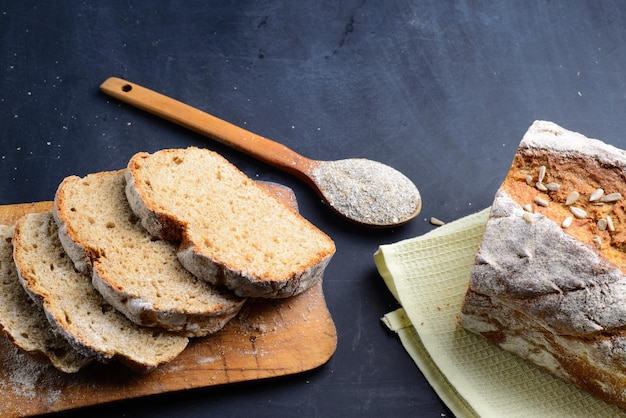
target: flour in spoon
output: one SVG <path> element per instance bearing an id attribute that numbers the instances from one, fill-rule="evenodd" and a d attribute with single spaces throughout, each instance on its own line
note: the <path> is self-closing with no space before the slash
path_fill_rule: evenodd
<path id="1" fill-rule="evenodd" d="M 313 178 L 331 207 L 340 213 L 356 222 L 379 226 L 388 226 L 406 221 L 419 210 L 421 202 L 420 194 L 416 187 L 408 178 L 398 171 L 384 164 L 366 159 L 346 159 L 342 160 L 321 162 L 313 172 Z"/>

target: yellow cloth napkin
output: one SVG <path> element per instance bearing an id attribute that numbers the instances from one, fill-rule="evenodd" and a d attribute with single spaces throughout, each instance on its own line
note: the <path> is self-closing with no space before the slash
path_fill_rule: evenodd
<path id="1" fill-rule="evenodd" d="M 626 416 L 626 411 L 601 401 L 479 337 L 462 329 L 457 322 L 462 301 L 468 285 L 472 264 L 483 234 L 489 210 L 485 210 L 447 224 L 422 236 L 387 245 L 381 245 L 373 257 L 379 272 L 390 290 L 403 307 L 384 316 L 383 321 L 389 328 L 398 333 L 402 343 L 433 388 L 454 414 L 459 418 L 470 417 L 603 417 Z"/>

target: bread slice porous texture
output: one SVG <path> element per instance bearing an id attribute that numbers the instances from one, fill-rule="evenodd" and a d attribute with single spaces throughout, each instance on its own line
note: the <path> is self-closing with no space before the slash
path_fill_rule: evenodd
<path id="1" fill-rule="evenodd" d="M 73 263 L 67 256 L 59 240 L 57 226 L 50 212 L 26 214 L 16 224 L 14 240 L 14 259 L 20 281 L 33 300 L 43 308 L 50 324 L 56 332 L 64 336 L 71 345 L 82 354 L 94 357 L 101 362 L 118 361 L 135 370 L 146 372 L 174 359 L 184 350 L 188 343 L 188 338 L 179 335 L 136 325 L 106 302 L 92 285 L 89 277 L 77 271 Z"/>
<path id="2" fill-rule="evenodd" d="M 141 218 L 143 224 L 153 235 L 180 243 L 178 256 L 182 264 L 196 276 L 215 284 L 227 286 L 240 296 L 249 297 L 281 298 L 295 295 L 311 287 L 322 275 L 335 251 L 334 241 L 295 211 L 278 200 L 217 153 L 204 149 L 191 147 L 184 149 L 166 149 L 151 154 L 143 152 L 133 156 L 128 165 L 126 195 L 134 212 Z"/>
<path id="3" fill-rule="evenodd" d="M 93 361 L 92 357 L 82 355 L 72 347 L 64 337 L 56 334 L 47 319 L 43 310 L 28 294 L 20 282 L 13 258 L 13 242 L 14 227 L 10 225 L 0 225 L 0 327 L 8 339 L 16 346 L 30 355 L 38 361 L 50 363 L 59 370 L 66 373 L 75 373 Z"/>
<path id="4" fill-rule="evenodd" d="M 602 399 L 626 409 L 626 203 L 626 152 L 605 143 L 565 129 L 551 122 L 537 121 L 529 129 L 520 143 L 510 169 L 496 194 L 471 274 L 469 286 L 461 309 L 460 322 L 463 327 Z"/>
<path id="5" fill-rule="evenodd" d="M 217 332 L 238 313 L 246 300 L 225 289 L 219 289 L 207 282 L 199 279 L 183 267 L 177 258 L 177 246 L 170 242 L 152 237 L 143 227 L 126 200 L 124 170 L 88 174 L 84 177 L 70 176 L 61 183 L 55 196 L 53 213 L 59 229 L 59 235 L 63 247 L 78 269 L 91 276 L 94 286 L 108 302 L 134 322 L 144 326 L 159 327 L 191 337 L 199 337 Z"/>

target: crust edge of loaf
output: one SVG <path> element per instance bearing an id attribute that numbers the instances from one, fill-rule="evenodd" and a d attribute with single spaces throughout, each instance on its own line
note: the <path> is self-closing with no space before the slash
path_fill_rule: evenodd
<path id="1" fill-rule="evenodd" d="M 155 210 L 149 207 L 146 203 L 140 188 L 136 186 L 135 179 L 129 166 L 124 172 L 124 176 L 126 181 L 125 194 L 130 207 L 133 212 L 140 220 L 142 226 L 153 236 L 162 239 L 177 242 L 182 241 L 182 231 L 180 227 L 181 221 L 170 221 L 170 217 L 162 216 Z M 135 156 L 148 155 L 146 152 L 140 152 Z M 129 165 L 134 161 L 134 157 Z"/>
<path id="2" fill-rule="evenodd" d="M 81 178 L 77 176 L 67 176 L 58 187 L 54 197 L 52 212 L 52 216 L 58 227 L 58 236 L 66 254 L 74 264 L 77 270 L 89 276 L 92 268 L 88 248 L 79 244 L 75 233 L 64 220 L 64 207 L 63 202 L 65 198 L 64 188 L 64 184 Z"/>
<path id="3" fill-rule="evenodd" d="M 626 370 L 622 364 L 621 371 L 616 367 L 617 359 L 611 364 L 600 363 L 596 360 L 605 358 L 611 342 L 605 341 L 601 338 L 589 341 L 555 334 L 544 328 L 538 323 L 518 310 L 512 309 L 503 302 L 494 298 L 470 291 L 466 296 L 462 312 L 459 317 L 459 324 L 466 330 L 482 337 L 491 343 L 560 379 L 565 381 L 598 398 L 626 409 L 626 391 L 623 383 L 626 379 Z M 527 324 L 535 324 L 534 328 Z"/>
<path id="4" fill-rule="evenodd" d="M 536 120 L 532 124 L 522 138 L 519 144 L 519 148 L 528 149 L 548 150 L 565 153 L 577 153 L 592 156 L 606 163 L 620 167 L 626 166 L 626 151 L 606 143 L 601 140 L 588 137 L 580 133 L 568 130 L 553 122 L 542 120 Z"/>
<path id="5" fill-rule="evenodd" d="M 154 310 L 150 303 L 139 298 L 114 289 L 108 282 L 100 276 L 98 267 L 96 265 L 92 277 L 92 284 L 107 302 L 133 322 L 141 326 L 159 328 L 188 337 L 203 337 L 218 332 L 233 318 L 237 315 L 247 300 L 242 298 L 238 303 L 234 303 L 223 309 L 208 313 L 193 313 L 176 310 Z"/>
<path id="6" fill-rule="evenodd" d="M 226 266 L 197 251 L 194 245 L 182 245 L 178 253 L 178 258 L 183 266 L 194 275 L 215 285 L 226 287 L 241 297 L 280 298 L 285 298 L 297 295 L 312 287 L 322 276 L 333 255 L 331 254 L 317 260 L 309 266 L 298 271 L 285 278 L 278 280 L 261 280 L 257 277 L 247 272 Z"/>

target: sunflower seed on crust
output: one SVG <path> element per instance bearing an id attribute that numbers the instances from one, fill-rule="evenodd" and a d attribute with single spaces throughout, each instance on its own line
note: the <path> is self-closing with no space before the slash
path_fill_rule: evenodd
<path id="1" fill-rule="evenodd" d="M 531 204 L 526 204 L 523 206 L 523 210 L 527 212 L 533 212 L 533 209 Z"/>
<path id="2" fill-rule="evenodd" d="M 579 219 L 583 219 L 587 217 L 587 213 L 583 209 L 576 207 L 570 207 L 570 210 L 573 215 L 577 218 Z"/>
<path id="3" fill-rule="evenodd" d="M 545 191 L 544 192 L 548 190 L 546 186 L 541 182 L 537 182 L 535 186 L 538 190 L 543 191 Z"/>
<path id="4" fill-rule="evenodd" d="M 589 197 L 589 201 L 592 202 L 600 200 L 603 196 L 604 194 L 604 190 L 601 188 L 599 188 L 593 191 Z"/>
<path id="5" fill-rule="evenodd" d="M 534 202 L 538 205 L 543 207 L 547 207 L 549 203 L 548 201 L 538 196 L 534 198 Z"/>
<path id="6" fill-rule="evenodd" d="M 537 181 L 538 183 L 542 183 L 544 179 L 546 172 L 546 167 L 542 165 L 539 169 L 538 179 Z"/>
<path id="7" fill-rule="evenodd" d="M 602 242 L 600 237 L 599 236 L 595 235 L 593 239 L 593 242 L 597 244 L 598 246 L 602 246 Z"/>
<path id="8" fill-rule="evenodd" d="M 522 216 L 528 223 L 534 223 L 534 219 L 531 213 L 528 212 L 524 212 Z"/>
<path id="9" fill-rule="evenodd" d="M 610 232 L 614 232 L 615 230 L 614 224 L 611 217 L 609 216 L 607 216 L 606 219 L 607 223 L 607 227 Z"/>
<path id="10" fill-rule="evenodd" d="M 597 222 L 597 226 L 599 231 L 605 231 L 607 227 L 607 220 L 605 219 L 599 219 Z"/>
<path id="11" fill-rule="evenodd" d="M 573 217 L 572 216 L 568 216 L 562 221 L 561 226 L 563 228 L 567 228 L 571 226 L 573 221 Z"/>
<path id="12" fill-rule="evenodd" d="M 602 197 L 601 201 L 605 203 L 609 203 L 621 200 L 622 196 L 619 192 L 615 192 L 617 193 L 611 193 Z"/>
<path id="13" fill-rule="evenodd" d="M 554 182 L 550 182 L 545 185 L 548 190 L 551 191 L 557 191 L 560 189 L 560 185 L 559 184 Z"/>
<path id="14" fill-rule="evenodd" d="M 533 184 L 533 179 L 531 175 L 526 175 L 525 178 L 526 183 L 530 186 L 534 185 Z"/>
<path id="15" fill-rule="evenodd" d="M 576 202 L 577 201 L 579 197 L 579 193 L 575 191 L 573 191 L 567 196 L 566 200 L 565 205 L 569 206 Z"/>

